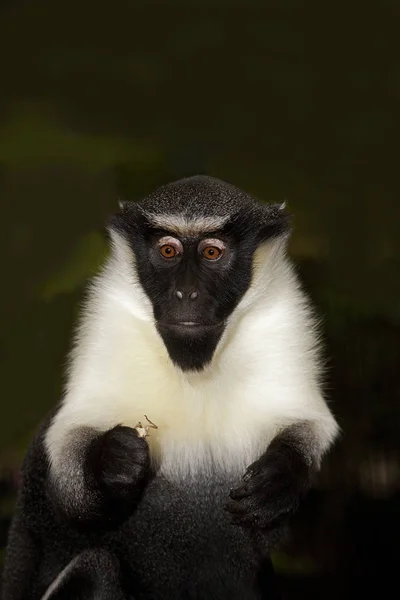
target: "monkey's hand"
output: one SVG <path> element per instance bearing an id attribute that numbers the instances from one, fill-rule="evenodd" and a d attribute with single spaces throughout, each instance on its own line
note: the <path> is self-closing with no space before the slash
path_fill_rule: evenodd
<path id="1" fill-rule="evenodd" d="M 283 530 L 289 517 L 295 513 L 310 484 L 311 470 L 306 459 L 295 446 L 283 439 L 275 441 L 263 456 L 248 468 L 243 478 L 243 484 L 230 491 L 231 501 L 227 504 L 226 508 L 233 516 L 234 523 L 251 528 L 261 530 L 273 539 L 277 532 Z"/>
<path id="2" fill-rule="evenodd" d="M 87 454 L 86 469 L 94 479 L 100 492 L 101 492 L 105 502 L 110 508 L 127 509 L 131 508 L 139 498 L 144 488 L 150 469 L 149 449 L 148 444 L 144 438 L 139 436 L 137 430 L 129 427 L 118 425 L 95 439 L 92 443 Z"/>

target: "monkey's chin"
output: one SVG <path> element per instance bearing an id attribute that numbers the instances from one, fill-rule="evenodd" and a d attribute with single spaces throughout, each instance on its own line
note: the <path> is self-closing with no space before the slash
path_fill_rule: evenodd
<path id="1" fill-rule="evenodd" d="M 221 337 L 225 327 L 225 323 L 211 324 L 203 324 L 191 322 L 169 323 L 159 321 L 157 325 L 158 332 L 162 338 L 172 362 L 183 371 L 201 371 L 211 362 L 216 348 Z"/>

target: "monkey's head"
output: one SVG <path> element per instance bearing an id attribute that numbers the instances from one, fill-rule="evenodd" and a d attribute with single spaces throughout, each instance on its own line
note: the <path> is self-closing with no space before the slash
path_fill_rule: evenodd
<path id="1" fill-rule="evenodd" d="M 253 257 L 258 247 L 265 242 L 286 235 L 289 229 L 289 218 L 281 205 L 262 205 L 244 192 L 222 181 L 210 177 L 198 176 L 177 181 L 158 189 L 139 203 L 123 203 L 120 212 L 111 220 L 110 229 L 113 237 L 125 245 L 124 260 L 128 260 L 136 271 L 137 279 L 151 304 L 155 325 L 173 362 L 183 370 L 201 370 L 210 362 L 230 316 L 251 285 L 253 270 Z"/>

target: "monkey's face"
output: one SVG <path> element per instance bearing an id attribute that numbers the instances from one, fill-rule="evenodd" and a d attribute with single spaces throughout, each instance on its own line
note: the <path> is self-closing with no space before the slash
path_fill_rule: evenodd
<path id="1" fill-rule="evenodd" d="M 157 328 L 173 361 L 183 369 L 200 369 L 211 360 L 212 356 L 230 315 L 250 284 L 251 278 L 251 253 L 231 237 L 221 232 L 205 233 L 201 235 L 186 237 L 169 232 L 150 229 L 140 243 L 135 243 L 136 262 L 141 283 L 153 306 L 154 316 Z"/>
<path id="2" fill-rule="evenodd" d="M 183 370 L 200 370 L 210 362 L 230 316 L 251 284 L 253 255 L 263 237 L 267 237 L 265 216 L 261 218 L 266 209 L 251 200 L 252 204 L 243 206 L 232 203 L 232 213 L 227 212 L 227 203 L 224 197 L 224 206 L 218 206 L 218 189 L 203 190 L 204 197 L 209 206 L 199 205 L 199 194 L 197 189 L 196 204 L 190 204 L 191 197 L 194 193 L 190 183 L 185 183 L 184 195 L 157 196 L 153 202 L 125 207 L 113 226 L 122 233 L 133 251 L 137 273 L 141 285 L 152 305 L 156 328 L 162 338 L 172 361 Z M 172 199 L 175 204 L 172 210 L 162 212 L 160 208 L 171 208 Z M 200 188 L 204 188 L 206 180 L 201 182 Z M 237 190 L 236 196 L 244 193 Z M 176 206 L 179 202 L 183 203 L 182 207 Z"/>

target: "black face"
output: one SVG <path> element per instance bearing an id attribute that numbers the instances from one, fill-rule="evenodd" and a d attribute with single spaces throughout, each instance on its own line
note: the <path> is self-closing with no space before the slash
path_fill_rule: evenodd
<path id="1" fill-rule="evenodd" d="M 210 362 L 226 325 L 227 320 L 251 283 L 253 253 L 262 239 L 271 236 L 266 223 L 262 234 L 262 222 L 253 205 L 236 211 L 219 230 L 205 232 L 194 235 L 181 236 L 169 229 L 157 229 L 140 205 L 131 205 L 122 210 L 111 225 L 121 231 L 129 242 L 135 254 L 138 273 L 141 284 L 152 303 L 157 330 L 162 338 L 172 361 L 183 370 L 201 370 Z M 185 217 L 190 222 L 190 214 Z"/>
<path id="2" fill-rule="evenodd" d="M 226 324 L 227 319 L 250 284 L 251 276 L 251 254 L 244 249 L 241 244 L 222 232 L 207 233 L 193 237 L 179 237 L 171 232 L 148 229 L 145 239 L 140 243 L 134 243 L 134 248 L 138 258 L 140 280 L 148 296 L 152 301 L 157 328 L 169 352 L 171 359 L 183 369 L 201 369 L 210 361 Z"/>

